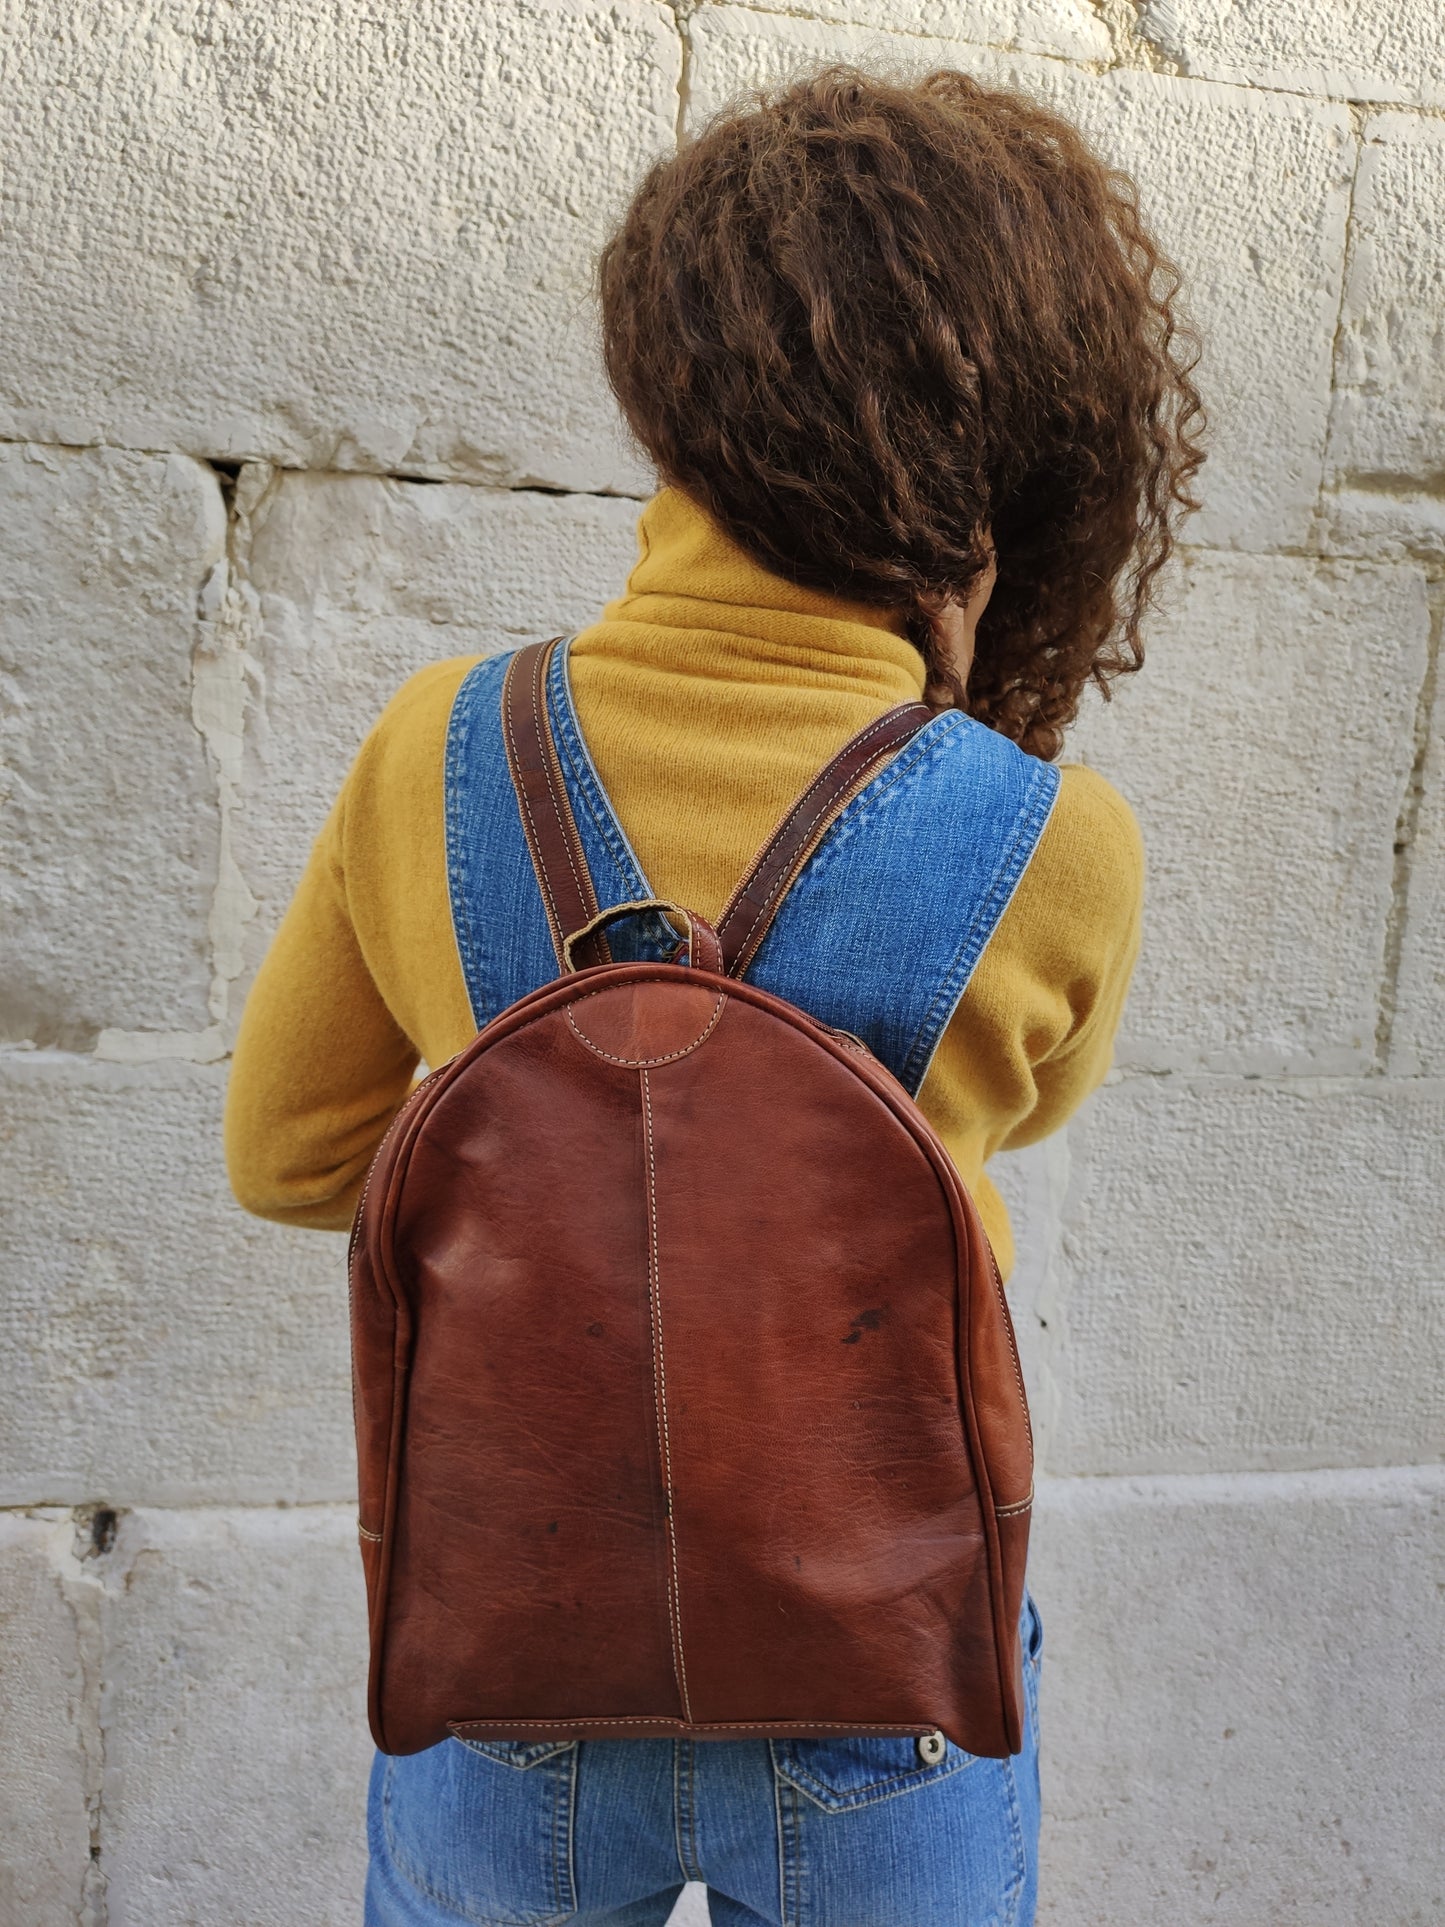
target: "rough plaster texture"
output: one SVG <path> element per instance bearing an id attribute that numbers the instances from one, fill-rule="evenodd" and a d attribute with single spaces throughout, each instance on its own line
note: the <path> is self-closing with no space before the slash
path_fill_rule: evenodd
<path id="1" fill-rule="evenodd" d="M 1120 1064 L 1155 1070 L 1343 1071 L 1371 1066 L 1394 883 L 1392 844 L 1415 758 L 1414 718 L 1431 639 L 1427 584 L 1419 568 L 1194 552 L 1183 562 L 1149 639 L 1144 674 L 1117 687 L 1113 702 L 1088 704 L 1067 754 L 1098 767 L 1130 795 L 1151 856 L 1151 940 L 1139 968 L 1117 1054 Z"/>
<path id="2" fill-rule="evenodd" d="M 361 9 L 180 0 L 80 10 L 1 8 L 0 320 L 0 447 L 0 1020 L 5 1273 L 0 1364 L 0 1927 L 324 1927 L 358 1918 L 365 1743 L 341 1242 L 247 1222 L 226 1197 L 216 1130 L 226 1050 L 246 983 L 361 732 L 412 668 L 585 622 L 623 582 L 644 474 L 619 437 L 591 347 L 590 252 L 636 173 L 731 93 L 836 57 L 913 70 L 946 60 L 1041 92 L 1136 172 L 1208 337 L 1201 375 L 1217 425 L 1206 503 L 1150 633 L 1147 671 L 1082 720 L 1070 752 L 1108 770 L 1138 807 L 1152 864 L 1145 949 L 1113 1079 L 1066 1133 L 1000 1164 L 1021 1254 L 1013 1294 L 1043 1469 L 1033 1577 L 1046 1619 L 1044 1905 L 1048 1927 L 1410 1927 L 1442 1918 L 1445 1865 L 1428 1791 L 1439 1783 L 1442 1207 L 1438 1157 L 1445 1106 L 1445 715 L 1438 663 L 1445 598 L 1439 8 L 1426 2 L 1205 0 L 782 0 L 757 7 L 552 0 Z"/>
<path id="3" fill-rule="evenodd" d="M 0 1753 L 0 1806 L 9 1847 L 0 1859 L 0 1920 L 23 1927 L 75 1927 L 92 1883 L 92 1804 L 99 1753 L 93 1703 L 98 1642 L 96 1589 L 82 1578 L 83 1564 L 72 1552 L 78 1526 L 68 1511 L 0 1515 L 0 1685 L 9 1740 Z"/>
<path id="4" fill-rule="evenodd" d="M 234 1921 L 252 1927 L 355 1927 L 364 1868 L 364 1793 L 371 1752 L 365 1726 L 366 1631 L 352 1508 L 304 1508 L 130 1513 L 117 1534 L 103 1606 L 108 1662 L 98 1715 L 105 1744 L 104 1835 L 109 1927 L 189 1927 L 196 1922 Z"/>
<path id="5" fill-rule="evenodd" d="M 813 0 L 807 5 L 791 5 L 788 0 L 761 0 L 749 11 L 786 16 L 799 16 L 831 26 L 855 26 L 884 31 L 890 38 L 903 34 L 953 38 L 976 47 L 999 48 L 1064 57 L 1083 62 L 1108 62 L 1114 44 L 1100 9 L 1085 0 Z M 732 4 L 732 0 L 702 0 L 694 16 L 694 26 L 707 25 L 696 18 L 703 10 Z M 749 73 L 742 84 L 758 85 L 761 76 Z"/>
<path id="6" fill-rule="evenodd" d="M 1445 307 L 1445 246 L 1439 212 L 1445 204 L 1445 121 L 1389 112 L 1367 122 L 1355 187 L 1349 266 L 1340 320 L 1336 389 L 1329 448 L 1332 485 L 1342 498 L 1334 512 L 1337 542 L 1344 547 L 1393 534 L 1399 544 L 1438 555 L 1445 543 L 1445 356 L 1442 352 L 1442 311 Z"/>
<path id="7" fill-rule="evenodd" d="M 1347 7 L 1334 0 L 1277 0 L 1272 6 L 1220 4 L 1220 0 L 1142 0 L 1136 28 L 1155 58 L 1186 73 L 1288 90 L 1370 101 L 1400 101 L 1438 107 L 1445 104 L 1445 13 L 1432 6 L 1400 6 L 1396 0 L 1363 0 Z"/>
<path id="8" fill-rule="evenodd" d="M 0 668 L 6 688 L 0 727 L 0 1036 L 88 1049 L 102 1028 L 170 1030 L 204 1025 L 209 983 L 206 919 L 216 874 L 218 828 L 214 789 L 188 709 L 197 594 L 222 551 L 226 521 L 214 472 L 185 456 L 0 446 Z"/>
<path id="9" fill-rule="evenodd" d="M 1445 1779 L 1445 1689 L 1432 1636 L 1445 1571 L 1445 1481 L 1437 1470 L 1356 1474 L 1045 1481 L 1040 1491 L 1032 1574 L 1046 1628 L 1040 1746 L 1048 1787 L 1040 1918 L 1045 1927 L 1158 1927 L 1167 1922 L 1215 1927 L 1430 1927 L 1445 1914 L 1436 1804 L 1428 1791 Z"/>
<path id="10" fill-rule="evenodd" d="M 0 1057 L 0 1105 L 7 1289 L 0 1306 L 0 1354 L 8 1360 L 6 1396 L 0 1408 L 0 1504 L 103 1501 L 159 1504 L 347 1498 L 354 1490 L 348 1355 L 337 1241 L 263 1226 L 236 1211 L 227 1192 L 219 1139 L 223 1075 L 219 1067 L 163 1063 L 112 1065 L 56 1051 Z"/>
<path id="11" fill-rule="evenodd" d="M 1445 1348 L 1445 1251 L 1441 1245 L 1438 1179 L 1445 1128 L 1445 1082 L 1304 1078 L 1289 1081 L 1129 1078 L 1097 1094 L 1071 1131 L 1048 1364 L 1061 1408 L 1046 1460 L 1050 1471 L 1118 1473 L 1390 1464 L 1438 1456 L 1445 1441 L 1445 1400 L 1438 1371 L 1420 1366 Z"/>
<path id="12" fill-rule="evenodd" d="M 648 157 L 673 139 L 681 52 L 670 8 L 640 0 L 517 0 L 503 6 L 429 0 L 394 8 L 338 8 L 319 0 L 233 6 L 222 0 L 160 0 L 76 10 L 11 1 L 0 40 L 0 92 L 8 103 L 0 135 L 0 323 L 7 349 L 0 385 L 0 433 L 49 441 L 176 449 L 216 458 L 264 457 L 296 466 L 390 469 L 588 488 L 638 483 L 593 370 L 586 283 L 606 220 Z"/>

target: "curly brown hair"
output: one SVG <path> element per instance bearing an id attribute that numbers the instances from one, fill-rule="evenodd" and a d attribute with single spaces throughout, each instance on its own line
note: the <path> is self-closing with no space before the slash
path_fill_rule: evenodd
<path id="1" fill-rule="evenodd" d="M 795 582 L 905 613 L 933 685 L 1036 756 L 1054 758 L 1088 681 L 1099 686 L 1142 663 L 1141 623 L 1203 457 L 1196 339 L 1175 314 L 1179 277 L 1143 226 L 1132 180 L 1101 162 L 1072 125 L 1028 98 L 946 70 L 904 86 L 838 67 L 724 111 L 685 149 L 653 166 L 600 258 L 605 367 L 632 430 L 664 480 L 697 501 L 762 565 Z M 999 577 L 981 623 L 966 695 L 935 643 L 928 616 L 969 593 L 987 567 L 992 545 Z"/>

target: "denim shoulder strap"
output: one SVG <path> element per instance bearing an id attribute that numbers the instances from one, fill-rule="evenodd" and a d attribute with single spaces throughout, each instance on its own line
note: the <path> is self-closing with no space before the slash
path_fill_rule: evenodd
<path id="1" fill-rule="evenodd" d="M 557 977 L 556 959 L 512 784 L 502 732 L 501 695 L 509 655 L 479 661 L 466 675 L 453 702 L 445 749 L 444 797 L 449 894 L 453 926 L 473 1017 L 479 1028 L 516 1000 Z M 566 649 L 555 650 L 546 691 L 554 738 L 595 892 L 602 907 L 652 895 L 606 796 L 576 723 L 567 676 Z M 629 933 L 628 957 L 663 956 L 674 940 L 670 933 L 641 918 Z M 611 947 L 621 956 L 621 936 Z"/>
<path id="2" fill-rule="evenodd" d="M 959 711 L 947 711 L 928 724 L 843 811 L 793 886 L 747 974 L 753 983 L 860 1037 L 914 1095 L 919 1090 L 940 1039 L 1038 844 L 1058 793 L 1060 773 Z"/>
<path id="3" fill-rule="evenodd" d="M 1058 792 L 1058 771 L 953 710 L 930 722 L 842 811 L 792 887 L 747 974 L 750 980 L 862 1040 L 916 1094 L 944 1030 L 1037 845 Z M 476 664 L 463 681 L 452 708 L 445 758 L 446 843 L 453 924 L 474 1018 L 480 1027 L 518 998 L 556 977 L 556 962 L 509 772 L 502 735 L 500 702 L 505 656 Z M 601 906 L 655 896 L 602 787 L 578 726 L 563 647 L 554 652 L 547 688 L 549 716 L 578 830 Z M 640 924 L 627 955 L 665 955 L 670 933 Z"/>

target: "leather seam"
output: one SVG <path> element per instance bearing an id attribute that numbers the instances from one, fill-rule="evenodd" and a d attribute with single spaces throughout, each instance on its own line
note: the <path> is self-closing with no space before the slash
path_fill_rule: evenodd
<path id="1" fill-rule="evenodd" d="M 1034 1502 L 1032 1492 L 1027 1499 L 1002 1505 L 995 1505 L 994 1510 L 997 1517 L 1004 1517 L 1013 1516 L 1028 1511 Z"/>
<path id="2" fill-rule="evenodd" d="M 578 1716 L 546 1719 L 501 1719 L 494 1721 L 448 1721 L 449 1730 L 460 1735 L 467 1729 L 479 1728 L 488 1731 L 499 1728 L 544 1727 L 552 1729 L 599 1726 L 633 1726 L 654 1724 L 675 1727 L 685 1726 L 696 1732 L 728 1731 L 758 1731 L 780 1738 L 819 1730 L 859 1735 L 872 1732 L 895 1737 L 915 1737 L 938 1729 L 931 1727 L 886 1723 L 804 1721 L 704 1722 L 683 1721 L 674 1716 Z"/>
<path id="3" fill-rule="evenodd" d="M 370 1542 L 380 1543 L 383 1535 L 379 1532 L 373 1531 L 358 1522 L 357 1532 L 361 1538 Z"/>
<path id="4" fill-rule="evenodd" d="M 564 1007 L 564 1014 L 570 1029 L 582 1044 L 599 1057 L 621 1066 L 643 1070 L 679 1060 L 699 1048 L 709 1037 L 719 1021 L 726 1002 L 726 994 L 719 994 L 713 1013 L 701 1034 L 686 1046 L 666 1055 L 643 1059 L 626 1058 L 607 1051 L 590 1039 L 579 1027 L 573 1017 L 571 1005 Z M 587 996 L 598 996 L 602 992 L 588 992 Z"/>
<path id="5" fill-rule="evenodd" d="M 677 1680 L 684 1718 L 690 1723 L 691 1718 L 680 1617 L 680 1583 L 670 1445 L 660 1291 L 653 1122 L 647 1069 L 641 1068 L 640 1078 L 647 1160 L 649 1248 L 649 1296 L 651 1304 L 656 1396 L 670 1562 L 669 1605 Z"/>

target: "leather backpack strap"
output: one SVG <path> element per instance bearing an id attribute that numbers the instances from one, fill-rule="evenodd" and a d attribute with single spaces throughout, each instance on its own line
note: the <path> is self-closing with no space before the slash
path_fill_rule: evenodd
<path id="1" fill-rule="evenodd" d="M 503 732 L 508 766 L 517 796 L 525 837 L 540 891 L 559 968 L 563 972 L 575 967 L 567 953 L 567 939 L 598 919 L 599 905 L 572 811 L 547 712 L 545 682 L 559 638 L 521 648 L 509 662 L 502 693 Z M 592 934 L 592 961 L 611 961 L 601 929 Z"/>
<path id="2" fill-rule="evenodd" d="M 804 791 L 751 864 L 715 924 L 726 972 L 740 977 L 755 956 L 787 892 L 838 815 L 885 763 L 900 751 L 937 712 L 922 702 L 897 705 L 848 741 Z"/>
<path id="3" fill-rule="evenodd" d="M 522 822 L 560 972 L 611 960 L 605 928 L 568 795 L 547 712 L 546 681 L 558 638 L 518 650 L 508 665 L 502 693 L 503 733 L 509 769 L 517 795 Z M 740 977 L 756 954 L 789 888 L 839 814 L 886 762 L 899 752 L 937 712 L 921 702 L 891 708 L 846 743 L 800 796 L 749 867 L 716 923 L 721 965 L 727 973 Z M 703 924 L 697 945 L 708 958 L 701 967 L 711 968 L 712 928 Z"/>

